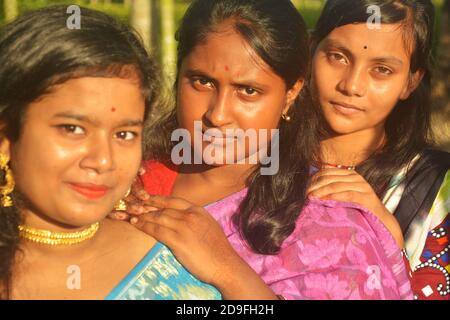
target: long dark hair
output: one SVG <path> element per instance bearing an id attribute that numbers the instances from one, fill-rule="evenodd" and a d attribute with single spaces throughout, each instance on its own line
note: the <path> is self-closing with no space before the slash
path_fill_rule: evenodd
<path id="1" fill-rule="evenodd" d="M 158 102 L 157 96 L 159 92 L 158 83 L 159 75 L 155 64 L 146 51 L 137 35 L 127 27 L 105 14 L 92 10 L 81 8 L 81 29 L 68 30 L 66 22 L 69 16 L 66 12 L 67 6 L 53 6 L 26 14 L 0 29 L 0 120 L 3 125 L 1 134 L 15 143 L 20 137 L 23 120 L 28 106 L 34 101 L 48 92 L 51 87 L 71 79 L 88 76 L 93 77 L 120 77 L 125 78 L 137 75 L 146 104 L 146 118 L 153 104 Z M 18 249 L 19 237 L 18 226 L 21 220 L 19 210 L 14 207 L 0 208 L 0 298 L 9 298 L 13 263 Z M 18 201 L 19 195 L 13 192 L 12 198 Z M 0 184 L 4 184 L 4 172 L 2 172 Z"/>
<path id="2" fill-rule="evenodd" d="M 390 179 L 397 174 L 399 170 L 407 165 L 419 154 L 429 147 L 432 141 L 431 126 L 431 85 L 432 51 L 434 20 L 434 8 L 431 0 L 330 0 L 326 2 L 313 34 L 313 49 L 335 29 L 342 26 L 354 23 L 366 23 L 370 15 L 367 9 L 374 4 L 381 9 L 381 24 L 402 23 L 404 32 L 405 46 L 412 45 L 410 75 L 421 69 L 424 74 L 423 78 L 417 89 L 405 101 L 399 101 L 387 118 L 385 125 L 386 142 L 382 148 L 357 167 L 357 171 L 364 176 L 380 196 Z"/>
<path id="3" fill-rule="evenodd" d="M 279 125 L 280 135 L 280 145 L 279 150 L 280 164 L 278 173 L 271 176 L 259 174 L 259 166 L 248 179 L 248 192 L 240 207 L 240 212 L 234 216 L 234 222 L 238 227 L 244 239 L 255 252 L 265 254 L 277 254 L 282 243 L 295 229 L 295 223 L 306 200 L 306 189 L 309 182 L 309 173 L 310 161 L 317 152 L 319 140 L 316 136 L 319 121 L 317 110 L 311 106 L 309 89 L 305 87 L 293 106 L 289 109 L 290 122 L 281 121 Z M 291 2 L 287 0 L 197 0 L 192 3 L 184 17 L 176 36 L 178 42 L 178 74 L 183 61 L 210 32 L 214 32 L 221 23 L 232 22 L 235 30 L 240 34 L 260 57 L 283 79 L 289 89 L 299 80 L 309 78 L 310 67 L 309 37 L 305 22 Z M 170 141 L 171 130 L 177 128 L 176 110 L 172 110 L 154 124 L 152 145 L 147 148 L 151 151 L 148 158 L 170 163 L 170 152 L 173 145 Z"/>

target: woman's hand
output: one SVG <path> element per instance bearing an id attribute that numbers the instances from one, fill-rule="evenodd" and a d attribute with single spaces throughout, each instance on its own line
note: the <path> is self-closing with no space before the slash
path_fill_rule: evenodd
<path id="1" fill-rule="evenodd" d="M 352 171 L 343 169 L 323 169 L 314 175 L 310 186 L 308 190 L 308 196 L 325 200 L 332 200 L 356 203 L 369 210 L 379 218 L 391 233 L 400 247 L 403 248 L 404 242 L 402 232 L 399 223 L 395 218 L 386 208 L 380 200 L 368 182 L 360 175 L 356 171 Z"/>
<path id="2" fill-rule="evenodd" d="M 115 210 L 110 213 L 108 217 L 115 220 L 128 221 L 134 216 L 137 216 L 146 213 L 152 212 L 158 210 L 157 208 L 148 205 L 144 202 L 149 199 L 149 194 L 145 190 L 141 180 L 139 176 L 135 178 L 135 179 L 131 187 L 131 191 L 129 195 L 122 200 L 126 203 L 126 211 L 121 211 Z M 139 175 L 144 175 L 145 171 L 142 167 L 139 172 Z"/>
<path id="3" fill-rule="evenodd" d="M 216 287 L 226 299 L 273 299 L 277 298 L 270 289 L 260 278 L 239 256 L 230 245 L 221 227 L 215 219 L 202 207 L 195 206 L 183 199 L 157 196 L 151 196 L 147 195 L 147 199 L 142 201 L 141 206 L 159 209 L 150 213 L 143 213 L 130 219 L 131 223 L 141 230 L 169 247 L 181 264 L 199 279 Z"/>
<path id="4" fill-rule="evenodd" d="M 201 280 L 208 283 L 214 283 L 215 278 L 219 276 L 224 270 L 223 266 L 226 259 L 232 258 L 235 254 L 220 226 L 215 220 L 205 209 L 193 205 L 183 199 L 158 196 L 149 196 L 145 203 L 154 206 L 160 210 L 143 214 L 131 218 L 131 223 L 141 230 L 155 238 L 169 247 L 183 265 L 187 268 Z"/>

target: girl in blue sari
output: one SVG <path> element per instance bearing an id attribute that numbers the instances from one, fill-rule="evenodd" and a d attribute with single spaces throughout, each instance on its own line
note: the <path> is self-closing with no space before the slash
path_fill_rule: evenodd
<path id="1" fill-rule="evenodd" d="M 142 140 L 144 125 L 152 108 L 157 104 L 159 90 L 157 69 L 136 35 L 125 26 L 104 14 L 86 9 L 81 10 L 81 27 L 69 28 L 67 22 L 70 17 L 65 6 L 55 6 L 29 13 L 2 28 L 0 32 L 0 191 L 0 299 L 118 299 L 220 299 L 221 295 L 215 288 L 196 279 L 179 263 L 165 246 L 125 223 L 104 219 L 128 190 L 139 168 L 142 155 Z"/>

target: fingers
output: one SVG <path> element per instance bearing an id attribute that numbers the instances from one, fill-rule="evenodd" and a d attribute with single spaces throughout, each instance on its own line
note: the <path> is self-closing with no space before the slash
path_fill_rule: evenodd
<path id="1" fill-rule="evenodd" d="M 137 177 L 136 177 L 131 187 L 131 191 L 130 196 L 132 195 L 135 199 L 138 199 L 144 201 L 148 199 L 149 198 L 149 194 L 145 191 L 144 186 L 139 176 Z"/>
<path id="2" fill-rule="evenodd" d="M 127 211 L 129 214 L 137 216 L 140 215 L 153 212 L 160 210 L 161 209 L 151 206 L 147 205 L 145 202 L 141 201 L 136 201 L 131 203 L 127 203 Z"/>
<path id="3" fill-rule="evenodd" d="M 140 220 L 133 224 L 138 229 L 154 238 L 158 241 L 162 243 L 172 249 L 176 243 L 179 236 L 177 232 L 171 229 L 156 223 L 149 222 L 149 221 Z"/>
<path id="4" fill-rule="evenodd" d="M 360 177 L 360 175 L 354 171 L 352 171 L 341 169 L 324 169 L 314 174 L 311 180 L 311 183 L 315 183 L 316 181 L 320 181 L 329 177 L 333 177 L 335 179 L 342 178 L 342 179 L 354 177 L 352 178 L 357 179 L 357 177 Z"/>
<path id="5" fill-rule="evenodd" d="M 342 176 L 358 174 L 356 171 L 352 170 L 341 169 L 335 168 L 324 168 L 317 172 L 315 175 L 325 175 L 323 176 L 330 175 L 337 175 Z"/>
<path id="6" fill-rule="evenodd" d="M 127 212 L 121 211 L 112 211 L 108 216 L 108 218 L 115 220 L 124 221 L 128 221 L 130 217 L 128 213 L 127 215 Z"/>
<path id="7" fill-rule="evenodd" d="M 361 182 L 361 179 L 359 175 L 320 175 L 318 176 L 314 176 L 308 189 L 308 193 L 312 192 L 325 186 L 334 183 L 340 182 L 353 183 L 357 183 Z"/>
<path id="8" fill-rule="evenodd" d="M 187 213 L 178 210 L 170 209 L 166 209 L 150 213 L 144 214 L 138 217 L 131 218 L 130 223 L 139 229 L 170 247 L 184 237 L 187 226 L 183 218 Z"/>
<path id="9" fill-rule="evenodd" d="M 171 229 L 174 231 L 178 231 L 184 227 L 183 218 L 186 213 L 178 210 L 170 209 L 165 209 L 163 210 L 157 211 L 150 213 L 146 213 L 139 216 L 131 218 L 130 222 L 134 225 L 137 225 L 141 223 L 151 223 L 159 225 L 163 227 Z"/>
<path id="10" fill-rule="evenodd" d="M 361 182 L 333 182 L 320 187 L 313 190 L 309 193 L 309 196 L 316 198 L 322 199 L 326 198 L 328 199 L 330 195 L 349 191 L 350 192 L 357 192 L 362 194 L 367 192 L 366 184 Z"/>
<path id="11" fill-rule="evenodd" d="M 180 210 L 186 210 L 191 208 L 195 206 L 194 205 L 188 201 L 185 200 L 180 198 L 170 197 L 159 196 L 155 195 L 151 195 L 145 202 L 146 205 L 162 209 L 168 208 Z"/>
<path id="12" fill-rule="evenodd" d="M 356 191 L 342 191 L 344 192 L 333 193 L 328 195 L 323 198 L 325 200 L 332 200 L 342 202 L 350 202 L 360 204 L 359 198 L 364 195 Z"/>
<path id="13" fill-rule="evenodd" d="M 351 170 L 339 169 L 334 168 L 332 169 L 324 169 L 318 172 L 312 177 L 310 185 L 308 189 L 308 194 L 328 184 L 339 182 L 349 182 L 349 183 L 353 182 L 357 183 L 358 182 L 365 182 L 364 178 L 355 171 Z"/>
<path id="14" fill-rule="evenodd" d="M 131 187 L 131 193 L 124 199 L 127 204 L 127 213 L 134 215 L 138 215 L 158 210 L 159 209 L 154 207 L 146 204 L 145 201 L 149 199 L 150 195 L 145 191 L 144 187 L 140 178 L 136 177 Z"/>
<path id="15" fill-rule="evenodd" d="M 146 175 L 145 174 L 146 172 L 145 165 L 142 163 L 139 169 L 138 174 L 140 176 Z"/>

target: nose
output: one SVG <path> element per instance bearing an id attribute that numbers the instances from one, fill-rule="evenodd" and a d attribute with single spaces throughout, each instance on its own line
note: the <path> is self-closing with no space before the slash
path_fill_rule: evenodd
<path id="1" fill-rule="evenodd" d="M 233 99 L 233 95 L 231 90 L 217 90 L 211 99 L 208 109 L 204 116 L 208 122 L 208 126 L 213 127 L 224 127 L 228 125 L 232 122 L 231 116 L 232 112 Z"/>
<path id="2" fill-rule="evenodd" d="M 348 71 L 341 80 L 338 85 L 338 90 L 347 96 L 354 96 L 361 97 L 366 94 L 367 86 L 367 76 L 363 68 L 355 66 L 346 70 Z"/>
<path id="3" fill-rule="evenodd" d="M 92 137 L 91 141 L 87 144 L 84 156 L 80 163 L 80 168 L 99 174 L 114 170 L 116 166 L 114 158 L 113 143 L 113 139 L 109 137 L 105 134 L 101 134 L 96 137 Z"/>

